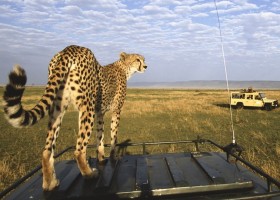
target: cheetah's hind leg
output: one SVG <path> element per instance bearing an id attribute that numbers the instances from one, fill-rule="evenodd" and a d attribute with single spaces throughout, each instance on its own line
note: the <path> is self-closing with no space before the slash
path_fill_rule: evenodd
<path id="1" fill-rule="evenodd" d="M 51 110 L 50 110 L 48 130 L 48 135 L 46 141 L 45 148 L 43 152 L 42 161 L 43 181 L 43 190 L 46 191 L 50 191 L 59 186 L 59 181 L 56 177 L 54 165 L 54 157 L 53 159 L 56 140 L 58 136 L 63 117 L 65 113 L 65 111 L 63 107 L 60 111 L 60 106 L 58 102 L 55 102 L 55 106 L 53 106 Z"/>
<path id="2" fill-rule="evenodd" d="M 99 176 L 98 175 L 98 170 L 95 168 L 91 168 L 88 163 L 86 159 L 86 151 L 87 147 L 94 123 L 94 118 L 91 116 L 94 116 L 94 112 L 90 111 L 91 110 L 86 108 L 84 109 L 80 109 L 83 111 L 79 111 L 79 135 L 77 141 L 75 153 L 75 155 L 77 163 L 82 175 L 87 178 L 91 178 Z"/>

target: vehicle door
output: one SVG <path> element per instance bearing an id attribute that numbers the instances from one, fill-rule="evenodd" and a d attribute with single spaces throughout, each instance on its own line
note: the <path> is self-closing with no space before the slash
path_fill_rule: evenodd
<path id="1" fill-rule="evenodd" d="M 254 102 L 253 95 L 251 94 L 246 94 L 245 97 L 244 106 L 254 106 Z"/>
<path id="2" fill-rule="evenodd" d="M 253 95 L 254 101 L 253 102 L 253 106 L 258 107 L 262 107 L 263 105 L 263 101 L 260 95 L 259 94 L 255 94 Z"/>

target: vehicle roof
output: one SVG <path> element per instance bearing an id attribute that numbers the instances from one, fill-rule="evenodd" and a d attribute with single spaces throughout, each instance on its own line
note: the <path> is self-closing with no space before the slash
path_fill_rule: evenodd
<path id="1" fill-rule="evenodd" d="M 263 92 L 256 92 L 258 91 L 252 92 L 246 92 L 240 91 L 236 91 L 234 92 L 230 92 L 233 93 L 246 94 L 244 93 L 249 94 L 254 94 L 265 93 Z"/>
<path id="2" fill-rule="evenodd" d="M 126 155 L 116 162 L 112 162 L 108 158 L 105 165 L 99 165 L 94 157 L 89 160 L 91 167 L 97 167 L 100 171 L 99 178 L 87 180 L 82 177 L 75 161 L 76 160 L 66 160 L 57 162 L 55 166 L 57 176 L 60 180 L 60 186 L 52 192 L 43 192 L 41 187 L 42 183 L 42 173 L 37 173 L 31 178 L 10 194 L 6 199 L 112 199 L 135 198 L 148 198 L 152 199 L 164 197 L 170 199 L 174 199 L 187 197 L 191 199 L 212 199 L 237 198 L 249 196 L 260 196 L 267 193 L 267 187 L 266 182 L 246 168 L 238 163 L 227 162 L 227 158 L 225 153 L 217 152 L 201 152 L 197 153 L 185 152 L 179 153 L 171 153 L 148 155 Z M 268 199 L 280 199 L 280 196 L 276 196 Z M 278 188 L 274 190 L 280 195 Z"/>

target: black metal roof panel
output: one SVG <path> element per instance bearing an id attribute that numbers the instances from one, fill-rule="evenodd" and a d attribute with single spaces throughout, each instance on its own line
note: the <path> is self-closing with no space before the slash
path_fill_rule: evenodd
<path id="1" fill-rule="evenodd" d="M 180 153 L 149 155 L 126 155 L 116 163 L 112 162 L 108 159 L 105 165 L 99 166 L 94 158 L 90 159 L 89 162 L 92 167 L 96 167 L 100 170 L 100 174 L 98 178 L 89 180 L 83 178 L 76 164 L 75 160 L 61 161 L 56 163 L 55 167 L 57 176 L 60 180 L 60 186 L 52 192 L 42 192 L 42 174 L 38 173 L 35 175 L 9 195 L 5 199 L 98 199 L 131 198 L 166 198 L 171 199 L 180 198 L 185 199 L 185 197 L 192 199 L 239 199 L 247 196 L 260 197 L 267 192 L 267 187 L 265 182 L 246 168 L 238 164 L 227 162 L 225 154 L 216 152 L 206 152 L 204 153 Z M 280 199 L 276 196 L 268 199 Z"/>

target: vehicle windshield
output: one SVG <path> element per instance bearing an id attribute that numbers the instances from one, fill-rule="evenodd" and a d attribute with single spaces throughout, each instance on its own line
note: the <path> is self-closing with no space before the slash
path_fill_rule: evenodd
<path id="1" fill-rule="evenodd" d="M 261 98 L 265 98 L 265 93 L 260 93 Z"/>

